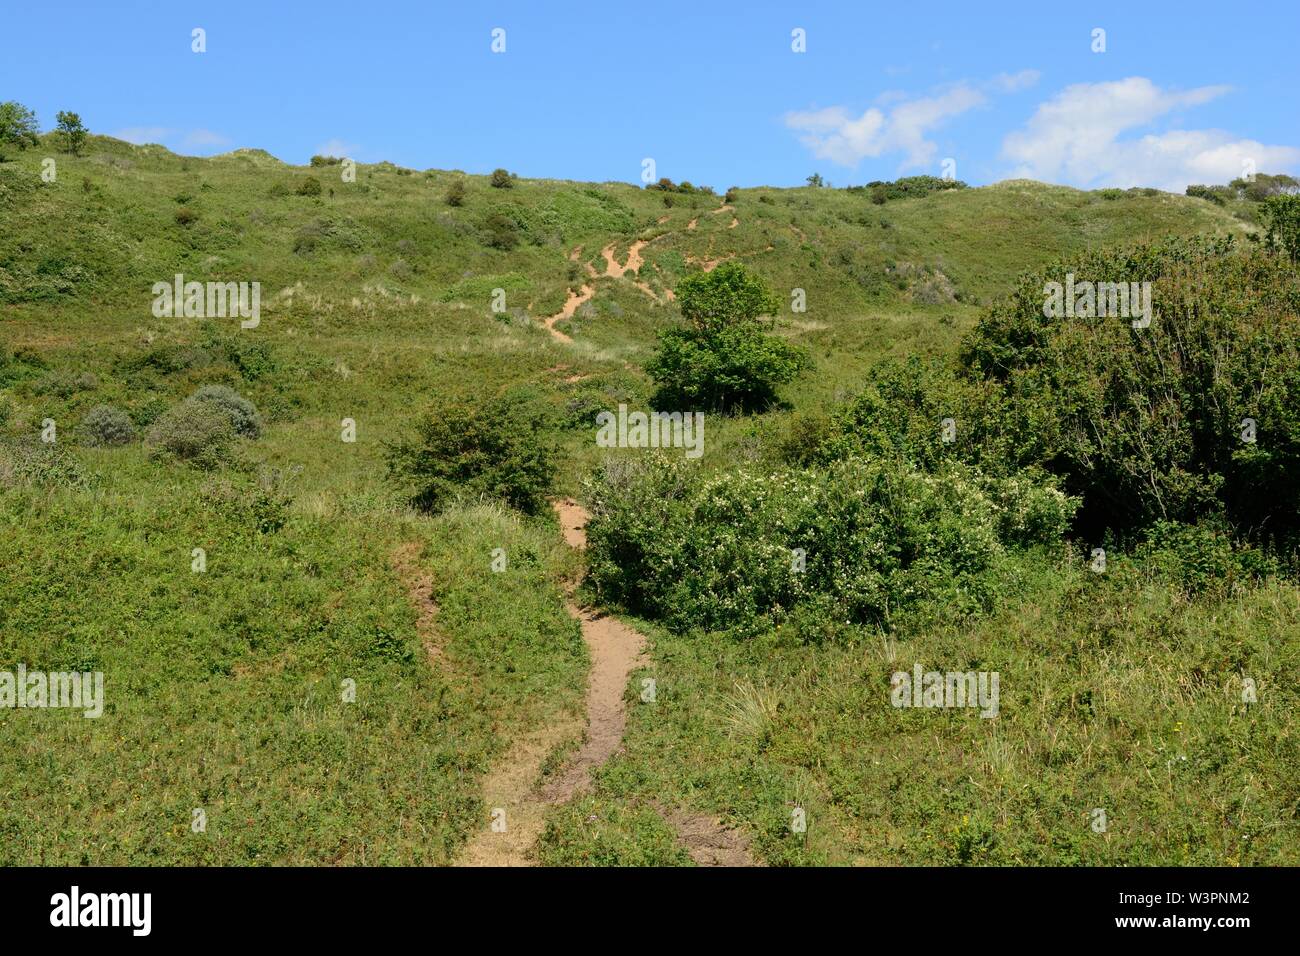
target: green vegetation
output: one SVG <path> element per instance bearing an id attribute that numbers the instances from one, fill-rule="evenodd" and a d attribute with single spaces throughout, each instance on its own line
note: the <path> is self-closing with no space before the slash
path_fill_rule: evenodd
<path id="1" fill-rule="evenodd" d="M 1141 191 L 1085 192 L 1029 182 L 904 188 L 876 203 L 869 188 L 729 189 L 729 211 L 707 190 L 492 177 L 367 163 L 322 196 L 331 158 L 296 168 L 254 149 L 199 160 L 91 134 L 45 183 L 34 117 L 0 108 L 0 303 L 0 658 L 34 669 L 104 671 L 105 716 L 0 708 L 0 864 L 447 864 L 487 819 L 480 782 L 518 737 L 580 713 L 588 659 L 563 597 L 580 559 L 563 544 L 545 499 L 576 494 L 592 509 L 587 597 L 631 614 L 650 639 L 649 664 L 633 676 L 623 750 L 599 771 L 593 792 L 550 813 L 537 857 L 553 864 L 687 863 L 664 813 L 713 814 L 743 832 L 763 863 L 1297 865 L 1300 588 L 1295 584 L 1296 284 L 1287 194 L 1209 199 Z M 688 387 L 708 411 L 703 458 L 596 447 L 594 415 L 622 404 L 649 410 L 662 386 Z M 1042 285 L 1068 269 L 1153 283 L 1156 320 L 1145 331 L 1120 320 L 1044 320 Z M 913 668 L 1000 673 L 1000 713 L 891 707 L 891 675 Z M 259 281 L 262 320 L 155 317 L 151 288 L 180 274 L 195 282 Z M 621 278 L 606 274 L 605 248 L 618 263 L 641 262 Z M 806 292 L 807 312 L 784 312 L 793 289 Z M 634 694 L 642 676 L 657 681 L 653 703 Z M 206 834 L 190 830 L 193 809 L 207 810 Z M 791 830 L 794 807 L 807 811 L 807 833 Z M 740 350 L 737 370 L 708 362 Z M 681 361 L 662 362 L 675 334 Z"/>

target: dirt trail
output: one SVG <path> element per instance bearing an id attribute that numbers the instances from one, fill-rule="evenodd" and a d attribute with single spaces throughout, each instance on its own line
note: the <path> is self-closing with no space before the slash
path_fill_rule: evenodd
<path id="1" fill-rule="evenodd" d="M 544 320 L 543 325 L 556 340 L 565 343 L 572 343 L 572 338 L 554 327 L 557 322 L 572 318 L 578 308 L 595 294 L 594 286 L 584 284 L 579 292 L 569 291 L 568 298 L 560 312 Z"/>
<path id="2" fill-rule="evenodd" d="M 531 850 L 543 831 L 547 808 L 567 801 L 591 787 L 591 773 L 619 751 L 626 723 L 624 695 L 631 672 L 647 664 L 644 636 L 615 618 L 576 605 L 571 597 L 565 601 L 569 613 L 578 621 L 592 661 L 586 697 L 587 719 L 585 741 L 560 772 L 539 786 L 543 764 L 556 747 L 582 733 L 581 720 L 558 722 L 520 739 L 482 785 L 487 807 L 505 809 L 506 830 L 499 832 L 487 827 L 470 840 L 458 863 L 464 866 L 531 866 Z M 711 817 L 680 810 L 668 811 L 656 804 L 655 809 L 674 828 L 682 845 L 698 865 L 752 866 L 747 838 Z M 570 498 L 553 503 L 567 545 L 577 550 L 585 550 L 588 513 Z"/>
<path id="3" fill-rule="evenodd" d="M 504 809 L 506 828 L 502 833 L 488 827 L 471 839 L 460 859 L 460 866 L 531 866 L 530 851 L 542 833 L 547 807 L 565 802 L 591 786 L 590 774 L 618 751 L 626 721 L 623 697 L 631 671 L 646 664 L 644 637 L 618 620 L 577 606 L 570 597 L 566 602 L 567 610 L 579 623 L 591 660 L 586 699 L 587 715 L 585 741 L 558 774 L 539 786 L 543 764 L 557 746 L 580 735 L 583 729 L 581 720 L 548 726 L 518 741 L 484 782 L 484 797 L 489 810 Z M 569 499 L 554 504 L 567 543 L 578 550 L 585 548 L 586 511 Z"/>
<path id="4" fill-rule="evenodd" d="M 433 576 L 420 567 L 419 560 L 423 546 L 418 540 L 400 544 L 391 555 L 391 562 L 408 594 L 408 598 L 417 611 L 417 632 L 431 664 L 442 661 L 444 653 L 434 625 L 438 609 L 432 598 Z"/>
<path id="5" fill-rule="evenodd" d="M 601 251 L 607 263 L 606 276 L 614 278 L 620 278 L 630 271 L 635 272 L 640 269 L 643 263 L 640 251 L 648 243 L 644 240 L 637 240 L 630 245 L 628 259 L 625 265 L 620 266 L 614 256 L 615 243 L 611 243 Z"/>

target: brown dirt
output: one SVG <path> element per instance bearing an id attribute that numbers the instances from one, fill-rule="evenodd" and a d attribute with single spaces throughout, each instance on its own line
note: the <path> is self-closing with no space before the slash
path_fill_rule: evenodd
<path id="1" fill-rule="evenodd" d="M 569 295 L 567 300 L 559 313 L 544 320 L 543 325 L 557 341 L 569 343 L 573 341 L 571 337 L 554 327 L 557 322 L 572 318 L 578 307 L 591 298 L 595 292 L 594 286 L 584 284 L 579 292 L 569 291 Z"/>
<path id="2" fill-rule="evenodd" d="M 659 813 L 675 829 L 679 841 L 687 850 L 692 859 L 700 866 L 719 866 L 746 867 L 755 865 L 749 851 L 749 841 L 742 833 L 725 827 L 719 820 L 706 815 L 690 813 L 682 810 L 667 811 L 661 807 L 656 807 Z"/>
<path id="3" fill-rule="evenodd" d="M 432 598 L 433 577 L 419 565 L 419 559 L 424 545 L 417 541 L 410 541 L 400 545 L 392 552 L 391 563 L 407 592 L 409 601 L 417 611 L 417 633 L 431 663 L 438 663 L 444 656 L 442 642 L 436 631 L 435 624 L 438 608 Z"/>

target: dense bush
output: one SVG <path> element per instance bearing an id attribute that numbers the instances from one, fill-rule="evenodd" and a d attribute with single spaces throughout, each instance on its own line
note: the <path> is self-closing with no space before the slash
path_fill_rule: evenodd
<path id="1" fill-rule="evenodd" d="M 189 399 L 171 408 L 157 419 L 146 433 L 145 440 L 155 454 L 169 453 L 179 458 L 210 467 L 220 461 L 228 450 L 235 433 L 230 416 L 218 405 L 212 402 Z"/>
<path id="2" fill-rule="evenodd" d="M 512 188 L 514 184 L 513 178 L 509 172 L 503 168 L 494 169 L 489 181 L 491 186 L 497 188 Z"/>
<path id="3" fill-rule="evenodd" d="M 446 204 L 453 207 L 459 207 L 463 205 L 466 195 L 466 187 L 462 179 L 454 179 L 448 187 L 445 197 Z"/>
<path id="4" fill-rule="evenodd" d="M 847 188 L 848 192 L 855 193 L 866 192 L 874 203 L 882 204 L 889 200 L 913 198 L 918 198 L 934 193 L 948 190 L 969 188 L 964 181 L 923 175 L 901 178 L 893 182 L 881 181 L 873 181 L 863 186 L 852 186 Z M 809 185 L 817 185 L 810 178 Z"/>
<path id="5" fill-rule="evenodd" d="M 256 438 L 261 434 L 261 422 L 254 404 L 241 396 L 228 386 L 222 385 L 210 385 L 200 388 L 188 401 L 210 404 L 227 416 L 235 433 L 243 437 Z"/>
<path id="6" fill-rule="evenodd" d="M 122 410 L 110 405 L 97 405 L 89 410 L 81 424 L 81 433 L 84 441 L 92 445 L 112 446 L 128 444 L 135 438 L 135 429 L 130 417 Z"/>
<path id="7" fill-rule="evenodd" d="M 1084 515 L 1090 527 L 1130 528 L 1164 520 L 1190 521 L 1223 509 L 1235 524 L 1277 533 L 1296 529 L 1300 519 L 1300 278 L 1285 258 L 1257 249 L 1242 253 L 1231 239 L 1172 240 L 1123 252 L 1098 252 L 1022 278 L 1011 297 L 988 311 L 963 347 L 963 359 L 974 379 L 998 386 L 1006 400 L 1007 429 L 1024 436 L 1016 464 L 1039 463 L 1064 477 L 1067 490 L 1084 498 Z M 1044 282 L 1063 282 L 1068 271 L 1079 281 L 1152 282 L 1154 317 L 1149 328 L 1134 328 L 1126 318 L 1051 318 L 1044 316 Z M 1255 442 L 1244 441 L 1247 417 L 1255 421 Z"/>
<path id="8" fill-rule="evenodd" d="M 892 628 L 906 618 L 909 625 L 988 611 L 1004 586 L 1001 575 L 1009 547 L 1053 542 L 1064 532 L 1075 503 L 1056 490 L 1021 479 L 996 479 L 956 464 L 932 475 L 897 461 L 849 459 L 822 469 L 787 469 L 765 474 L 736 469 L 707 477 L 680 461 L 658 456 L 633 465 L 609 462 L 587 486 L 593 517 L 588 527 L 589 581 L 601 598 L 664 621 L 673 629 L 748 629 L 778 622 L 798 606 L 840 622 Z M 804 567 L 798 567 L 794 549 L 804 549 Z"/>
<path id="9" fill-rule="evenodd" d="M 810 363 L 806 352 L 765 332 L 761 317 L 775 312 L 780 304 L 763 282 L 737 262 L 727 262 L 711 272 L 692 273 L 679 283 L 675 295 L 689 326 L 671 328 L 660 333 L 658 350 L 646 369 L 659 388 L 658 400 L 662 407 L 685 409 L 753 410 L 767 407 L 776 400 L 777 387 L 793 380 Z"/>
<path id="10" fill-rule="evenodd" d="M 322 191 L 322 187 L 320 181 L 314 177 L 309 176 L 301 178 L 295 190 L 296 194 L 302 196 L 317 197 L 321 195 Z"/>
<path id="11" fill-rule="evenodd" d="M 509 251 L 517 247 L 519 243 L 519 228 L 513 219 L 501 212 L 493 212 L 486 217 L 483 224 L 483 241 L 488 246 L 505 251 Z"/>
<path id="12" fill-rule="evenodd" d="M 495 498 L 525 512 L 535 513 L 545 509 L 546 495 L 556 472 L 554 444 L 549 433 L 553 413 L 536 395 L 524 389 L 496 397 L 467 401 L 443 401 L 426 413 L 409 437 L 386 448 L 390 476 L 412 488 L 411 502 L 420 510 L 439 512 L 461 495 Z"/>

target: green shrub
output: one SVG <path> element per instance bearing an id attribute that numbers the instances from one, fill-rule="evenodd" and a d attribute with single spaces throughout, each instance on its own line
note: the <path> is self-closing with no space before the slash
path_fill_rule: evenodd
<path id="1" fill-rule="evenodd" d="M 505 251 L 513 250 L 519 243 L 519 228 L 513 219 L 501 212 L 493 212 L 485 219 L 483 227 L 483 241 L 488 246 Z"/>
<path id="2" fill-rule="evenodd" d="M 1143 568 L 1180 588 L 1189 595 L 1212 594 L 1220 596 L 1230 594 L 1279 571 L 1277 561 L 1261 550 L 1235 539 L 1231 529 L 1221 518 L 1213 517 L 1194 525 L 1161 521 L 1151 526 L 1135 554 Z"/>
<path id="3" fill-rule="evenodd" d="M 509 172 L 503 168 L 499 168 L 494 170 L 490 177 L 490 186 L 497 188 L 512 188 L 514 184 L 513 178 Z"/>
<path id="4" fill-rule="evenodd" d="M 499 500 L 530 514 L 544 511 L 547 493 L 556 471 L 555 445 L 549 432 L 553 417 L 549 407 L 530 391 L 513 391 L 497 397 L 460 402 L 444 401 L 427 412 L 409 437 L 386 448 L 390 476 L 412 488 L 411 502 L 423 511 L 439 512 L 458 497 L 479 495 Z"/>
<path id="5" fill-rule="evenodd" d="M 313 167 L 323 167 L 327 166 L 338 165 L 343 162 L 343 158 L 318 154 L 311 157 L 310 164 Z"/>
<path id="6" fill-rule="evenodd" d="M 299 196 L 317 197 L 322 194 L 322 186 L 319 180 L 314 177 L 309 176 L 301 178 L 294 192 Z"/>
<path id="7" fill-rule="evenodd" d="M 997 386 L 1005 400 L 1005 430 L 1029 438 L 1020 443 L 1018 465 L 1040 464 L 1063 477 L 1068 492 L 1082 496 L 1086 527 L 1123 530 L 1169 520 L 1190 521 L 1223 509 L 1236 526 L 1281 534 L 1300 526 L 1300 277 L 1285 259 L 1258 249 L 1242 252 L 1228 239 L 1173 240 L 1120 252 L 1096 252 L 1022 278 L 1010 297 L 987 312 L 963 345 L 962 358 L 974 380 Z M 1154 316 L 1149 328 L 1134 328 L 1127 318 L 1050 318 L 1044 314 L 1044 282 L 1063 282 L 1070 271 L 1081 281 L 1152 282 Z M 1246 418 L 1255 420 L 1255 442 L 1243 441 Z"/>
<path id="8" fill-rule="evenodd" d="M 696 628 L 749 631 L 780 621 L 796 607 L 805 606 L 840 623 L 888 628 L 963 617 L 989 610 L 1002 592 L 1004 564 L 1010 547 L 1050 543 L 1060 538 L 1075 504 L 1057 491 L 1020 480 L 993 479 L 957 464 L 931 475 L 899 462 L 848 459 L 823 469 L 785 469 L 765 474 L 737 469 L 706 477 L 680 460 L 659 456 L 631 465 L 615 462 L 606 465 L 587 486 L 593 517 L 588 526 L 589 582 L 601 599 L 662 620 L 676 632 Z M 804 551 L 804 567 L 799 569 L 794 548 Z"/>
<path id="9" fill-rule="evenodd" d="M 215 384 L 201 387 L 188 401 L 210 404 L 227 416 L 235 434 L 243 437 L 256 438 L 261 434 L 261 422 L 254 404 L 226 385 Z"/>
<path id="10" fill-rule="evenodd" d="M 91 445 L 112 446 L 128 444 L 135 439 L 135 428 L 127 413 L 116 407 L 109 405 L 97 405 L 89 410 L 81 424 L 82 439 Z"/>
<path id="11" fill-rule="evenodd" d="M 156 420 L 146 433 L 145 441 L 155 455 L 169 453 L 180 459 L 211 467 L 224 457 L 235 434 L 230 415 L 215 403 L 190 399 L 171 408 Z"/>
<path id="12" fill-rule="evenodd" d="M 198 214 L 194 209 L 188 206 L 181 206 L 175 210 L 174 217 L 177 224 L 183 227 L 188 227 L 198 220 Z"/>
<path id="13" fill-rule="evenodd" d="M 453 207 L 459 207 L 463 205 L 466 197 L 466 187 L 463 180 L 458 178 L 452 181 L 447 190 L 445 197 L 446 204 Z"/>
<path id="14" fill-rule="evenodd" d="M 737 262 L 727 262 L 711 272 L 690 274 L 679 283 L 676 292 L 681 311 L 690 324 L 660 332 L 658 349 L 646 369 L 659 388 L 658 403 L 684 409 L 755 410 L 774 404 L 778 387 L 789 382 L 810 363 L 806 352 L 766 333 L 759 317 L 775 312 L 780 303 L 762 281 Z"/>
<path id="15" fill-rule="evenodd" d="M 98 483 L 98 476 L 86 472 L 78 461 L 62 444 L 46 443 L 34 438 L 16 440 L 0 440 L 0 487 L 35 486 L 45 488 L 76 488 Z"/>

